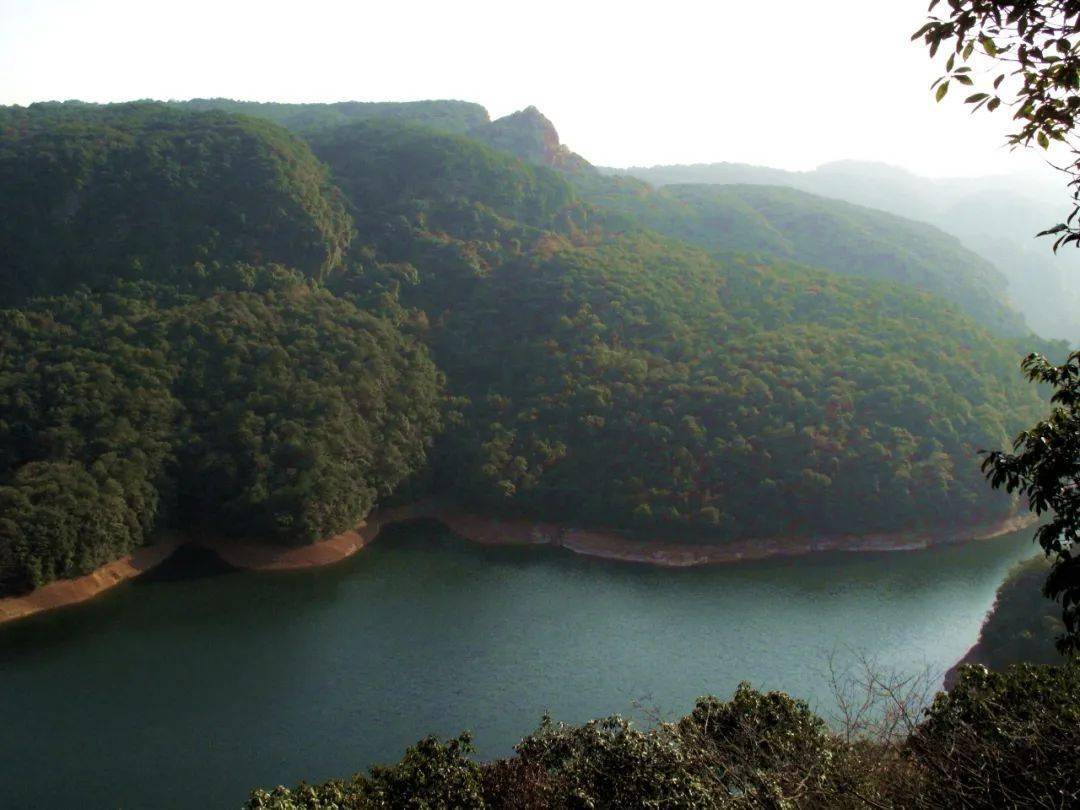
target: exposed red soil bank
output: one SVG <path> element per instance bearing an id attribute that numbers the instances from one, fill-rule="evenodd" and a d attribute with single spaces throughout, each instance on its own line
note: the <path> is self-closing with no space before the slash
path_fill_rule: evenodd
<path id="1" fill-rule="evenodd" d="M 842 534 L 795 538 L 745 539 L 711 546 L 697 543 L 637 540 L 612 532 L 592 531 L 521 520 L 502 520 L 428 508 L 424 516 L 438 519 L 456 533 L 472 541 L 488 545 L 502 544 L 523 545 L 547 544 L 564 547 L 576 553 L 603 558 L 671 567 L 684 567 L 761 559 L 777 556 L 795 556 L 821 551 L 905 551 L 995 537 L 1033 525 L 1036 519 L 1031 515 L 1019 515 L 974 528 L 870 534 L 864 535 Z"/>
<path id="2" fill-rule="evenodd" d="M 88 600 L 99 594 L 160 564 L 178 548 L 187 542 L 186 538 L 174 537 L 138 549 L 132 554 L 107 564 L 84 576 L 73 579 L 56 581 L 36 589 L 28 594 L 0 599 L 0 623 Z"/>
<path id="3" fill-rule="evenodd" d="M 416 507 L 406 506 L 374 512 L 357 528 L 305 546 L 276 546 L 227 538 L 199 537 L 194 542 L 213 551 L 224 561 L 230 565 L 247 570 L 266 571 L 298 570 L 328 565 L 346 559 L 374 540 L 385 526 L 420 516 Z"/>
<path id="4" fill-rule="evenodd" d="M 464 538 L 481 545 L 547 545 L 561 547 L 587 556 L 670 567 L 684 567 L 807 554 L 819 551 L 902 551 L 994 537 L 1030 526 L 1036 521 L 1032 515 L 1020 515 L 977 528 L 861 535 L 825 535 L 803 539 L 785 538 L 735 541 L 715 546 L 675 542 L 652 542 L 629 538 L 613 532 L 583 530 L 542 522 L 482 517 L 427 502 L 374 512 L 358 528 L 306 546 L 284 547 L 214 537 L 172 538 L 143 548 L 78 579 L 57 581 L 23 596 L 0 598 L 0 623 L 88 599 L 163 562 L 175 549 L 189 541 L 214 551 L 223 561 L 237 568 L 260 571 L 283 571 L 325 566 L 346 559 L 373 541 L 387 525 L 420 518 L 436 519 Z"/>

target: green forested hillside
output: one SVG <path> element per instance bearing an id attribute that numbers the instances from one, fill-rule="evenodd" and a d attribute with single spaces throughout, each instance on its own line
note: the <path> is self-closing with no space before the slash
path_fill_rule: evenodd
<path id="1" fill-rule="evenodd" d="M 283 263 L 319 280 L 339 268 L 352 231 L 339 194 L 304 143 L 273 124 L 215 113 L 193 115 L 156 105 L 134 104 L 109 106 L 52 105 L 0 109 L 0 251 L 4 264 L 0 287 L 0 304 L 16 304 L 31 296 L 66 292 L 81 286 L 97 289 L 117 279 L 153 279 L 194 289 L 204 287 L 215 266 L 237 261 Z"/>
<path id="2" fill-rule="evenodd" d="M 1006 513 L 1008 500 L 988 501 L 974 458 L 977 448 L 999 446 L 1018 426 L 1011 415 L 1031 408 L 1033 401 L 1009 382 L 1016 355 L 941 303 L 870 283 L 846 283 L 823 272 L 736 260 L 721 264 L 684 247 L 646 236 L 558 252 L 543 262 L 510 270 L 479 289 L 434 347 L 450 378 L 470 400 L 468 429 L 452 433 L 454 470 L 469 459 L 469 493 L 492 505 L 509 495 L 516 506 L 566 519 L 726 537 L 892 529 L 992 518 Z"/>
<path id="3" fill-rule="evenodd" d="M 459 231 L 472 225 L 467 219 L 485 211 L 501 219 L 539 227 L 555 227 L 575 201 L 573 191 L 558 173 L 526 165 L 507 153 L 481 147 L 471 139 L 436 132 L 431 129 L 383 121 L 340 127 L 311 137 L 313 151 L 333 169 L 333 177 L 347 195 L 362 226 L 396 215 L 415 215 L 432 230 Z M 455 204 L 466 211 L 453 211 Z"/>
<path id="4" fill-rule="evenodd" d="M 1009 507 L 1007 500 L 987 498 L 975 460 L 977 448 L 1001 445 L 1038 403 L 1015 372 L 1019 355 L 946 303 L 901 288 L 852 280 L 771 259 L 724 259 L 637 228 L 627 218 L 617 230 L 600 227 L 611 216 L 549 189 L 565 181 L 537 167 L 508 161 L 466 140 L 434 135 L 383 138 L 377 163 L 357 159 L 361 141 L 378 130 L 367 128 L 329 131 L 314 144 L 353 204 L 361 240 L 418 269 L 417 303 L 435 326 L 428 340 L 453 392 L 465 400 L 462 424 L 449 431 L 439 447 L 438 478 L 458 498 L 496 508 L 648 530 L 655 535 L 691 532 L 702 536 L 895 528 L 1001 516 Z M 421 172 L 414 183 L 398 172 L 388 207 L 372 218 L 370 188 L 382 189 L 385 166 L 417 164 L 417 145 L 445 154 L 437 183 Z M 478 167 L 499 166 L 500 194 L 512 196 L 525 223 L 500 215 L 499 201 L 475 201 L 468 195 Z M 364 223 L 381 221 L 393 214 L 393 238 L 384 240 Z M 564 214 L 552 217 L 551 200 L 562 201 Z"/>
<path id="5" fill-rule="evenodd" d="M 1061 660 L 1061 654 L 1055 647 L 1054 641 L 1065 634 L 1061 605 L 1057 601 L 1045 598 L 1042 587 L 1051 571 L 1051 563 L 1044 557 L 1040 556 L 1014 566 L 998 589 L 993 607 L 984 621 L 978 641 L 964 659 L 1000 671 L 1016 663 L 1054 664 Z"/>
<path id="6" fill-rule="evenodd" d="M 811 195 L 788 188 L 753 186 L 678 186 L 665 190 L 694 213 L 691 217 L 707 229 L 726 210 L 743 206 L 749 215 L 757 215 L 766 227 L 745 236 L 712 232 L 710 248 L 774 253 L 813 266 L 819 266 L 847 275 L 898 282 L 957 303 L 968 314 L 997 331 L 1020 335 L 1027 334 L 1022 317 L 1004 305 L 1005 277 L 990 264 L 961 246 L 958 240 L 930 226 L 879 211 Z M 774 244 L 773 233 L 781 236 L 782 244 Z M 756 244 L 759 234 L 764 237 L 764 244 Z M 706 244 L 701 236 L 694 243 Z"/>
<path id="7" fill-rule="evenodd" d="M 857 277 L 893 281 L 952 300 L 976 320 L 1000 335 L 1025 336 L 1030 332 L 1023 317 L 1011 304 L 1006 276 L 989 261 L 961 245 L 957 239 L 925 223 L 795 190 L 808 187 L 801 175 L 726 164 L 709 167 L 660 167 L 622 171 L 605 170 L 601 173 L 561 144 L 552 123 L 532 107 L 473 130 L 474 137 L 535 164 L 554 167 L 568 175 L 585 199 L 617 217 L 608 224 L 628 223 L 630 227 L 646 227 L 711 250 L 765 253 Z M 896 184 L 884 183 L 888 190 L 875 208 L 903 212 L 911 189 L 903 188 L 895 193 L 904 199 L 891 199 Z M 842 182 L 824 188 L 829 197 L 845 197 Z M 727 169 L 720 181 L 709 170 Z M 952 219 L 965 219 L 962 209 Z M 1014 286 L 1012 292 L 1027 300 Z M 643 179 L 662 187 L 656 190 Z"/>
<path id="8" fill-rule="evenodd" d="M 999 446 L 1040 407 L 1016 370 L 1019 353 L 946 302 L 905 287 L 806 268 L 752 247 L 748 224 L 710 250 L 655 233 L 662 224 L 631 208 L 617 215 L 591 188 L 465 137 L 395 122 L 366 121 L 320 130 L 308 146 L 273 124 L 216 112 L 179 111 L 158 105 L 45 105 L 0 111 L 3 304 L 0 341 L 0 586 L 13 591 L 78 573 L 127 552 L 162 527 L 212 528 L 276 542 L 305 542 L 346 528 L 403 483 L 468 507 L 633 530 L 655 539 L 688 535 L 709 543 L 740 536 L 896 529 L 991 519 L 1008 512 L 1010 501 L 987 490 L 978 471 L 976 450 Z"/>
<path id="9" fill-rule="evenodd" d="M 623 170 L 601 170 L 631 176 L 657 186 L 694 184 L 783 186 L 884 211 L 930 224 L 959 238 L 965 247 L 992 263 L 1007 278 L 1009 298 L 1036 333 L 1050 339 L 1064 339 L 1075 345 L 1080 339 L 1080 322 L 1075 315 L 1080 309 L 1080 258 L 1075 251 L 1050 252 L 1044 242 L 1033 236 L 1059 220 L 1061 191 L 1056 173 L 1048 168 L 1043 176 L 1025 174 L 969 178 L 933 178 L 918 176 L 892 165 L 848 160 L 825 164 L 812 171 L 795 172 L 751 165 L 728 163 L 640 167 Z"/>
<path id="10" fill-rule="evenodd" d="M 127 312 L 143 310 L 142 303 L 110 297 L 102 300 L 58 299 L 35 310 L 5 310 L 0 318 L 0 593 L 84 573 L 143 544 L 171 502 L 170 464 L 180 405 L 169 389 L 171 370 L 161 351 L 129 341 Z"/>
<path id="11" fill-rule="evenodd" d="M 292 271 L 237 268 L 236 277 L 254 279 L 253 288 L 222 291 L 208 297 L 176 296 L 144 284 L 107 293 L 38 300 L 23 309 L 3 311 L 0 385 L 0 588 L 17 589 L 83 573 L 142 544 L 156 528 L 173 527 L 253 536 L 277 543 L 305 543 L 354 526 L 378 500 L 424 463 L 426 446 L 438 425 L 439 378 L 424 348 L 398 330 L 392 321 L 313 287 Z"/>
<path id="12" fill-rule="evenodd" d="M 778 186 L 744 185 L 670 185 L 657 190 L 634 178 L 589 175 L 576 179 L 586 199 L 632 223 L 643 224 L 660 232 L 714 251 L 752 252 L 795 261 L 855 277 L 891 281 L 934 294 L 959 305 L 969 316 L 999 335 L 1020 336 L 1030 334 L 1022 316 L 1010 306 L 1005 295 L 1007 280 L 992 264 L 963 247 L 958 240 L 933 227 L 879 211 Z"/>
<path id="13" fill-rule="evenodd" d="M 472 102 L 439 100 L 411 102 L 370 102 L 304 103 L 250 102 L 213 98 L 174 102 L 169 102 L 170 106 L 191 111 L 203 111 L 216 110 L 264 118 L 296 132 L 310 132 L 325 128 L 367 120 L 387 120 L 424 126 L 446 132 L 462 134 L 488 123 L 488 112 L 480 105 Z"/>
<path id="14" fill-rule="evenodd" d="M 329 292 L 321 282 L 348 283 L 345 252 L 354 231 L 340 193 L 305 144 L 273 124 L 216 113 L 185 113 L 150 104 L 94 108 L 50 105 L 1 112 L 0 281 L 5 305 L 0 321 L 0 590 L 15 590 L 82 573 L 130 551 L 166 526 L 259 536 L 271 542 L 306 542 L 350 527 L 405 477 L 421 467 L 439 422 L 440 378 L 389 289 L 359 301 Z"/>
<path id="15" fill-rule="evenodd" d="M 177 452 L 179 519 L 186 524 L 206 523 L 228 532 L 287 542 L 309 542 L 355 526 L 359 519 L 425 461 L 425 447 L 438 425 L 438 376 L 423 347 L 402 333 L 392 323 L 329 293 L 292 282 L 269 292 L 245 292 L 216 296 L 174 309 L 165 315 L 168 344 L 179 359 L 174 391 L 185 405 Z"/>

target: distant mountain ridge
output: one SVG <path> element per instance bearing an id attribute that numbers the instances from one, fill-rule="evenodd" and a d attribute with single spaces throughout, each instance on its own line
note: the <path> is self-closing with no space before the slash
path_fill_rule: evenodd
<path id="1" fill-rule="evenodd" d="M 484 106 L 471 102 L 452 100 L 433 100 L 402 102 L 367 102 L 349 101 L 330 103 L 292 103 L 237 101 L 222 98 L 166 102 L 171 106 L 193 111 L 217 110 L 268 119 L 295 132 L 304 132 L 366 120 L 390 120 L 427 126 L 446 132 L 461 134 L 490 123 L 488 114 Z"/>
<path id="2" fill-rule="evenodd" d="M 1010 302 L 1008 277 L 989 261 L 964 247 L 957 239 L 924 222 L 791 189 L 755 190 L 763 173 L 745 171 L 745 185 L 736 192 L 691 185 L 670 186 L 657 191 L 628 182 L 613 182 L 589 163 L 560 143 L 555 126 L 533 106 L 471 130 L 468 135 L 534 164 L 565 172 L 586 201 L 635 223 L 715 251 L 764 253 L 852 276 L 893 281 L 949 299 L 997 334 L 1020 337 L 1031 331 L 1024 317 Z M 773 186 L 790 186 L 783 171 L 765 173 Z M 673 183 L 681 179 L 680 167 L 662 178 Z M 842 179 L 846 167 L 837 163 L 833 174 Z M 683 173 L 692 178 L 699 167 L 690 167 Z M 903 176 L 903 171 L 885 167 L 885 172 Z"/>
<path id="3" fill-rule="evenodd" d="M 887 216 L 889 211 L 926 223 L 924 182 L 902 170 L 882 164 L 841 162 L 821 167 L 816 173 L 795 173 L 737 164 L 716 164 L 624 170 L 598 169 L 562 144 L 553 123 L 533 106 L 492 121 L 483 106 L 464 101 L 368 102 L 301 104 L 246 102 L 219 98 L 167 102 L 167 106 L 189 111 L 226 111 L 270 119 L 309 139 L 343 126 L 368 121 L 390 121 L 468 137 L 532 164 L 554 170 L 568 177 L 583 200 L 635 227 L 640 225 L 718 252 L 759 252 L 828 269 L 846 275 L 895 281 L 951 300 L 998 335 L 1025 336 L 1031 323 L 1040 325 L 1043 336 L 1071 335 L 1070 293 L 1049 281 L 1050 275 L 1015 270 L 1029 262 L 1048 262 L 1046 257 L 999 236 L 1016 225 L 1002 221 L 986 239 L 968 239 L 983 246 L 982 258 L 931 226 Z M 687 188 L 649 188 L 702 183 L 716 186 L 746 185 L 739 193 Z M 810 193 L 752 192 L 749 186 L 784 186 Z M 854 203 L 879 209 L 858 208 L 811 194 L 825 194 L 837 199 L 864 197 Z M 1003 274 L 986 255 L 1004 256 L 1013 274 Z M 68 103 L 35 106 L 99 108 L 95 105 Z M 852 177 L 861 178 L 863 193 L 852 192 Z M 955 224 L 963 221 L 963 206 L 955 216 L 942 215 Z M 1032 281 L 1024 286 L 1016 281 L 1017 271 Z M 1019 309 L 1032 316 L 1027 324 Z"/>
<path id="4" fill-rule="evenodd" d="M 685 185 L 650 188 L 628 188 L 626 179 L 601 178 L 588 181 L 587 199 L 660 232 L 718 252 L 765 254 L 827 269 L 843 275 L 896 282 L 949 300 L 997 334 L 1020 337 L 1030 332 L 1021 315 L 1007 304 L 1007 280 L 996 267 L 962 246 L 958 240 L 925 223 L 779 186 L 745 185 Z"/>
<path id="5" fill-rule="evenodd" d="M 779 185 L 842 200 L 929 223 L 960 239 L 964 246 L 995 265 L 1008 279 L 1007 293 L 1033 329 L 1044 337 L 1080 343 L 1080 252 L 1066 250 L 1054 257 L 1047 242 L 1033 237 L 1039 231 L 1058 221 L 1069 205 L 1064 189 L 1018 176 L 934 180 L 918 176 L 890 164 L 840 160 L 804 173 L 746 164 L 724 163 L 602 169 L 605 174 L 637 178 L 657 187 L 688 184 L 741 185 Z"/>

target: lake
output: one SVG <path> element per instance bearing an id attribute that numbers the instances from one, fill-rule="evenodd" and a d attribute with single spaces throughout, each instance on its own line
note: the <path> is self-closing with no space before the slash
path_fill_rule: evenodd
<path id="1" fill-rule="evenodd" d="M 275 574 L 233 572 L 191 553 L 87 603 L 0 627 L 0 795 L 5 806 L 47 808 L 239 807 L 252 787 L 348 775 L 375 762 L 396 760 L 407 745 L 430 732 L 448 736 L 470 728 L 482 757 L 502 756 L 549 711 L 555 719 L 577 722 L 612 713 L 639 715 L 642 704 L 671 718 L 686 712 L 699 694 L 729 695 L 740 680 L 804 697 L 825 714 L 832 706 L 825 669 L 831 651 L 844 661 L 863 653 L 898 671 L 943 673 L 973 645 L 996 588 L 1012 564 L 1033 554 L 1030 530 L 988 541 L 915 552 L 819 555 L 678 571 L 585 558 L 557 548 L 483 548 L 455 538 L 433 523 L 393 527 L 352 559 L 328 569 Z"/>

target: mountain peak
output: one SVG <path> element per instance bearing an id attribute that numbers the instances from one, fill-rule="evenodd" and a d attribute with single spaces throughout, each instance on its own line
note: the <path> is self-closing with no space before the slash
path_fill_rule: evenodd
<path id="1" fill-rule="evenodd" d="M 562 145 L 557 131 L 552 122 L 535 106 L 531 105 L 523 109 L 498 119 L 472 133 L 494 148 L 509 152 L 529 162 L 569 173 L 579 173 L 593 171 L 593 167 L 586 160 Z"/>
<path id="2" fill-rule="evenodd" d="M 823 174 L 846 175 L 855 175 L 914 181 L 919 180 L 913 173 L 901 167 L 881 161 L 870 161 L 850 159 L 845 159 L 824 163 L 818 167 L 817 172 Z"/>

